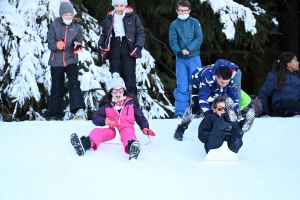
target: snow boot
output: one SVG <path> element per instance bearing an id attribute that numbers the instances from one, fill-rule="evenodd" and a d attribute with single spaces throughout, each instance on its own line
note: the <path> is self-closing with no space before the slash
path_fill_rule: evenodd
<path id="1" fill-rule="evenodd" d="M 72 133 L 70 137 L 70 139 L 71 143 L 76 151 L 76 152 L 79 156 L 83 156 L 85 154 L 86 150 L 90 149 L 92 145 L 92 141 L 90 137 L 88 136 L 82 136 L 79 140 L 79 138 L 76 133 Z"/>
<path id="2" fill-rule="evenodd" d="M 133 140 L 129 140 L 128 143 L 127 147 L 129 151 L 129 160 L 134 159 L 132 158 L 137 159 L 138 156 L 140 152 L 140 143 L 137 141 Z"/>
<path id="3" fill-rule="evenodd" d="M 86 113 L 84 109 L 80 108 L 80 110 L 79 108 L 77 112 L 76 112 L 74 117 L 73 120 L 86 120 L 87 116 L 86 117 Z"/>
<path id="4" fill-rule="evenodd" d="M 226 108 L 225 119 L 229 122 L 233 122 L 237 121 L 237 116 L 234 110 L 234 104 L 233 100 L 229 97 L 227 97 L 226 99 L 225 106 L 226 104 Z"/>
<path id="5" fill-rule="evenodd" d="M 242 127 L 242 130 L 244 133 L 249 131 L 250 129 L 253 125 L 253 124 L 255 117 L 255 113 L 254 109 L 250 108 L 247 112 L 246 114 L 244 123 Z"/>
<path id="6" fill-rule="evenodd" d="M 187 128 L 188 127 L 184 124 L 179 124 L 176 130 L 175 129 L 174 138 L 175 140 L 182 141 L 184 132 Z"/>

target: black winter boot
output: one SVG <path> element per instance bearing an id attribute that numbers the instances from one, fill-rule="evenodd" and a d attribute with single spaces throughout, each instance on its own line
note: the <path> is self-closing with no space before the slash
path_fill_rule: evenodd
<path id="1" fill-rule="evenodd" d="M 92 145 L 92 141 L 90 137 L 88 136 L 82 136 L 79 140 L 79 138 L 76 133 L 72 133 L 70 137 L 70 139 L 71 143 L 76 151 L 76 152 L 79 156 L 83 156 L 85 154 L 86 150 L 90 149 Z"/>
<path id="2" fill-rule="evenodd" d="M 140 143 L 137 141 L 133 140 L 129 140 L 128 143 L 127 147 L 129 152 L 129 160 L 133 159 L 131 158 L 137 159 L 138 156 L 140 152 Z"/>
<path id="3" fill-rule="evenodd" d="M 174 139 L 180 141 L 182 141 L 184 132 L 187 128 L 188 127 L 184 124 L 179 124 L 176 130 L 175 129 Z"/>

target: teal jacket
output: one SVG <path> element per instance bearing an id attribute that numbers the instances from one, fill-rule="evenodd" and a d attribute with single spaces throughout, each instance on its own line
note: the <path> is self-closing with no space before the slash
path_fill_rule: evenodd
<path id="1" fill-rule="evenodd" d="M 189 17 L 185 20 L 177 19 L 172 22 L 170 26 L 169 33 L 169 42 L 171 49 L 172 49 L 176 56 L 182 57 L 183 56 L 177 53 L 181 51 L 184 49 L 190 52 L 188 56 L 184 56 L 184 58 L 194 57 L 200 55 L 200 47 L 202 43 L 203 39 L 203 35 L 201 26 L 198 20 L 194 18 L 190 17 Z"/>

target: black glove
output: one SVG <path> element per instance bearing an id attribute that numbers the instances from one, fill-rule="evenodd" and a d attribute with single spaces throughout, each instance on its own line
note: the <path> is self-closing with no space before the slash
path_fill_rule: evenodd
<path id="1" fill-rule="evenodd" d="M 130 52 L 130 56 L 136 58 L 140 58 L 141 56 L 141 52 L 142 48 L 140 46 L 136 46 L 132 52 Z"/>
<path id="2" fill-rule="evenodd" d="M 192 115 L 193 114 L 197 114 L 200 110 L 200 108 L 198 100 L 198 96 L 193 96 L 191 100 Z"/>

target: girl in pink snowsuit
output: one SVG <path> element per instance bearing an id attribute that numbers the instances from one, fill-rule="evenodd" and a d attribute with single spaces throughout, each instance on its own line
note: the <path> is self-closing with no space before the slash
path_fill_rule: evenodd
<path id="1" fill-rule="evenodd" d="M 129 155 L 129 160 L 138 157 L 140 150 L 140 145 L 137 140 L 134 128 L 134 124 L 136 121 L 140 128 L 145 135 L 155 136 L 155 134 L 149 127 L 148 122 L 140 108 L 137 99 L 132 95 L 126 91 L 125 83 L 118 73 L 114 73 L 112 79 L 109 83 L 107 88 L 109 92 L 104 96 L 100 102 L 98 110 L 93 114 L 92 121 L 96 126 L 103 126 L 108 125 L 108 128 L 94 128 L 89 135 L 79 138 L 75 132 L 71 136 L 71 143 L 79 156 L 83 156 L 88 149 L 93 148 L 95 151 L 101 143 L 114 139 L 116 135 L 116 128 L 119 132 L 121 141 L 124 147 L 124 151 Z"/>

